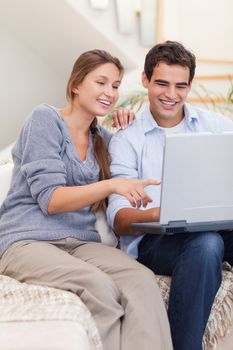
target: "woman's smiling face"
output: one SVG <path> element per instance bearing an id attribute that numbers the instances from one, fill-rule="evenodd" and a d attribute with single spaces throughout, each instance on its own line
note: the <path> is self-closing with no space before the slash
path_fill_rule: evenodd
<path id="1" fill-rule="evenodd" d="M 118 99 L 119 95 L 119 91 L 118 91 L 121 81 L 121 73 L 117 67 L 114 63 L 106 63 L 98 66 L 94 70 L 87 74 L 81 83 L 76 86 L 73 90 L 75 97 L 75 103 L 77 103 L 81 109 L 91 116 L 104 116 L 110 112 L 113 108 Z"/>

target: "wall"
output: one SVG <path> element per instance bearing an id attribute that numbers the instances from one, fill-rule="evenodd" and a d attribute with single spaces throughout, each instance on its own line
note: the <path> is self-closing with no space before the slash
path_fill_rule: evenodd
<path id="1" fill-rule="evenodd" d="M 48 102 L 55 105 L 64 103 L 64 99 L 65 93 L 61 90 L 56 88 L 63 86 L 57 75 L 53 70 L 50 64 L 44 61 L 37 52 L 34 52 L 14 37 L 9 32 L 1 30 L 0 35 L 1 50 L 0 59 L 0 98 L 1 112 L 0 145 L 0 149 L 14 141 L 22 124 L 27 115 L 35 105 L 41 102 Z"/>
<path id="2" fill-rule="evenodd" d="M 128 50 L 123 51 L 120 44 L 116 45 L 114 38 L 105 35 L 98 27 L 105 24 L 99 21 L 97 28 L 92 21 L 92 14 L 83 16 L 81 8 L 89 9 L 88 1 L 77 0 L 78 6 L 75 10 L 68 0 L 0 0 L 0 87 L 1 91 L 0 98 L 1 107 L 0 124 L 0 149 L 6 146 L 14 140 L 26 116 L 33 106 L 44 101 L 60 106 L 64 103 L 64 89 L 74 61 L 82 52 L 96 47 L 108 50 L 114 55 L 120 58 L 128 71 L 138 64 L 130 58 Z"/>
<path id="3" fill-rule="evenodd" d="M 197 84 L 203 85 L 214 96 L 225 97 L 232 86 L 233 70 L 233 46 L 232 42 L 233 26 L 232 16 L 233 10 L 233 0 L 211 0 L 207 1 L 199 0 L 177 0 L 173 1 L 167 0 L 163 0 L 163 39 L 177 40 L 182 42 L 195 53 L 197 60 L 196 76 L 210 76 L 212 79 L 203 79 L 197 80 Z"/>
<path id="4" fill-rule="evenodd" d="M 65 102 L 64 91 L 66 81 L 74 59 L 83 51 L 94 47 L 98 47 L 108 50 L 120 58 L 127 69 L 122 86 L 122 92 L 141 89 L 140 77 L 143 66 L 144 56 L 148 48 L 140 47 L 137 30 L 138 18 L 135 17 L 135 35 L 120 35 L 117 31 L 117 20 L 114 16 L 115 0 L 110 0 L 106 13 L 91 9 L 87 0 L 0 0 L 0 101 L 1 105 L 0 126 L 0 149 L 6 146 L 14 140 L 26 116 L 35 105 L 41 102 L 46 102 L 59 106 Z M 163 39 L 174 39 L 182 41 L 195 52 L 198 58 L 209 58 L 233 60 L 233 47 L 232 43 L 233 23 L 232 19 L 233 7 L 233 0 L 211 0 L 207 1 L 199 0 L 158 0 L 163 6 L 162 31 Z M 198 64 L 197 74 L 233 74 L 233 65 L 204 64 Z M 225 94 L 229 86 L 229 81 L 218 81 L 203 82 L 208 88 L 220 94 Z"/>
<path id="5" fill-rule="evenodd" d="M 135 67 L 141 64 L 148 49 L 148 47 L 141 45 L 139 31 L 139 25 L 140 27 L 139 19 L 136 13 L 137 6 L 136 5 L 138 0 L 131 0 L 134 6 L 135 10 L 133 14 L 128 14 L 129 21 L 132 21 L 131 25 L 129 29 L 128 33 L 120 34 L 119 29 L 115 0 L 109 0 L 107 7 L 105 10 L 94 9 L 90 7 L 90 2 L 86 0 L 67 0 L 70 5 L 72 6 L 96 27 L 97 30 L 99 31 L 110 40 L 114 42 L 121 50 L 128 54 L 131 60 L 135 63 Z M 156 32 L 156 26 L 154 26 L 154 33 Z M 152 30 L 149 27 L 148 30 Z M 123 2 L 125 0 L 120 0 Z M 154 38 L 156 35 L 154 34 Z"/>
<path id="6" fill-rule="evenodd" d="M 233 60 L 233 47 L 232 43 L 233 25 L 232 17 L 233 9 L 233 4 L 232 0 L 189 0 L 187 3 L 187 0 L 163 0 L 164 25 L 163 32 L 165 38 L 178 39 L 182 41 L 193 50 L 199 58 L 209 58 L 221 60 Z"/>

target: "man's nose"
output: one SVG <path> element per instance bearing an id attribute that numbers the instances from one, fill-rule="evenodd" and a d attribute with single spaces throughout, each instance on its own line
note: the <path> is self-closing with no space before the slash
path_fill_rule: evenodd
<path id="1" fill-rule="evenodd" d="M 172 85 L 169 86 L 168 85 L 165 93 L 166 97 L 167 97 L 172 100 L 176 99 L 177 96 L 176 87 Z"/>

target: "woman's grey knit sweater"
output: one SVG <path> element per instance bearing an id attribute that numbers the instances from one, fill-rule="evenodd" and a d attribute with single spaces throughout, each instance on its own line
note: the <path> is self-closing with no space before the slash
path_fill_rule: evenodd
<path id="1" fill-rule="evenodd" d="M 99 168 L 94 158 L 91 132 L 89 136 L 89 146 L 85 162 L 80 160 L 70 136 L 66 123 L 55 108 L 47 105 L 38 105 L 33 111 L 27 120 L 12 151 L 14 166 L 10 190 L 0 209 L 0 256 L 12 244 L 17 241 L 30 239 L 35 240 L 55 240 L 67 237 L 73 237 L 81 240 L 100 241 L 100 237 L 95 228 L 96 217 L 89 207 L 77 211 L 52 215 L 48 215 L 48 204 L 54 190 L 61 186 L 80 186 L 99 181 Z M 99 131 L 108 145 L 111 136 L 106 130 L 98 126 Z"/>

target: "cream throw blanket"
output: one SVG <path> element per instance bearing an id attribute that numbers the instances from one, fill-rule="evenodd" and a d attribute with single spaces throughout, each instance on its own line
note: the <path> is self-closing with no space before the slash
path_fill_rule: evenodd
<path id="1" fill-rule="evenodd" d="M 93 319 L 89 311 L 82 301 L 73 293 L 43 286 L 31 285 L 25 283 L 21 283 L 9 277 L 0 275 L 0 322 L 19 321 L 64 320 L 77 322 L 82 325 L 88 337 L 91 350 L 103 350 L 99 334 Z"/>

